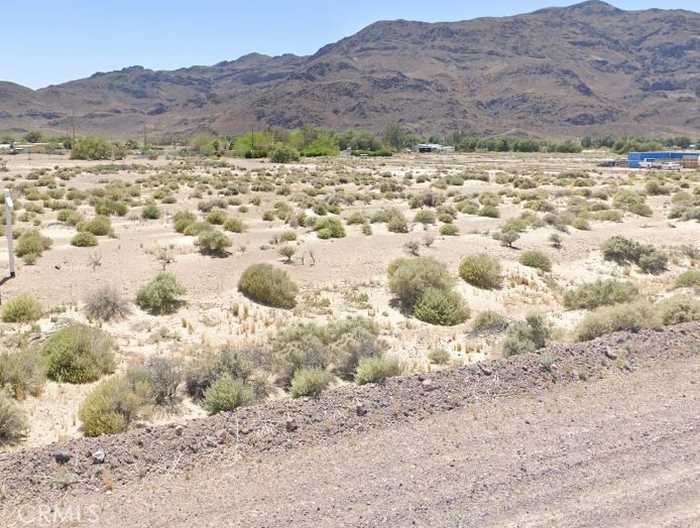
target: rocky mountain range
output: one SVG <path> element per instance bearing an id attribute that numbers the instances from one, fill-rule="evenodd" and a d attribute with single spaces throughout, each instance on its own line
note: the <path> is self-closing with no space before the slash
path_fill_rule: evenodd
<path id="1" fill-rule="evenodd" d="M 35 90 L 0 81 L 0 131 L 21 132 L 34 129 L 65 135 L 74 124 L 79 134 L 99 134 L 117 137 L 141 135 L 145 123 L 149 135 L 190 134 L 202 131 L 233 133 L 270 126 L 292 128 L 309 125 L 338 129 L 359 128 L 378 131 L 392 121 L 423 134 L 462 131 L 481 135 L 515 133 L 562 137 L 589 134 L 700 135 L 700 12 L 671 10 L 624 11 L 597 0 L 562 8 L 550 8 L 523 15 L 441 23 L 430 23 L 400 20 L 376 22 L 352 36 L 326 46 L 310 56 L 250 54 L 233 61 L 169 71 L 155 71 L 136 66 Z"/>

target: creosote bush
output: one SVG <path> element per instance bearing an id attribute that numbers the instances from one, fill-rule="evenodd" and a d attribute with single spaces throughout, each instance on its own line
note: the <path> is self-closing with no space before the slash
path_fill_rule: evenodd
<path id="1" fill-rule="evenodd" d="M 547 341 L 551 336 L 551 328 L 543 316 L 536 314 L 529 314 L 525 321 L 519 321 L 510 325 L 503 343 L 503 353 L 507 357 L 519 354 L 535 352 L 545 346 Z"/>
<path id="2" fill-rule="evenodd" d="M 668 257 L 653 246 L 630 240 L 620 236 L 613 236 L 604 243 L 601 248 L 605 259 L 621 265 L 635 263 L 646 273 L 653 274 L 659 274 L 666 270 Z"/>
<path id="3" fill-rule="evenodd" d="M 603 306 L 629 302 L 635 299 L 639 293 L 638 289 L 634 284 L 613 279 L 605 279 L 581 285 L 573 289 L 567 291 L 564 296 L 564 304 L 567 309 L 593 309 Z"/>
<path id="4" fill-rule="evenodd" d="M 0 391 L 0 446 L 4 445 L 13 444 L 21 440 L 26 434 L 28 430 L 28 423 L 25 415 L 13 400 L 2 391 Z"/>
<path id="5" fill-rule="evenodd" d="M 291 394 L 293 398 L 306 397 L 315 397 L 328 387 L 333 377 L 327 370 L 318 368 L 300 369 L 296 371 L 291 382 Z"/>
<path id="6" fill-rule="evenodd" d="M 449 273 L 445 265 L 431 257 L 418 257 L 406 259 L 401 258 L 391 262 L 388 268 L 389 282 L 389 289 L 398 300 L 403 308 L 408 311 L 412 311 L 418 301 L 426 290 L 430 288 L 440 290 L 451 290 L 455 283 L 454 279 Z"/>
<path id="7" fill-rule="evenodd" d="M 700 288 L 700 270 L 692 269 L 694 270 L 688 270 L 684 272 L 676 278 L 675 285 L 676 288 Z"/>
<path id="8" fill-rule="evenodd" d="M 464 257 L 459 266 L 459 275 L 464 281 L 473 286 L 483 289 L 498 289 L 502 287 L 502 269 L 500 263 L 496 258 L 483 254 L 477 254 Z"/>
<path id="9" fill-rule="evenodd" d="M 186 289 L 178 283 L 176 277 L 171 273 L 164 272 L 158 274 L 152 281 L 138 291 L 136 303 L 139 307 L 153 315 L 160 315 L 174 313 L 184 301 L 180 297 L 186 293 Z"/>
<path id="10" fill-rule="evenodd" d="M 22 234 L 17 241 L 15 252 L 17 256 L 23 258 L 24 263 L 29 265 L 34 264 L 38 258 L 43 254 L 43 252 L 51 247 L 52 243 L 51 239 L 43 236 L 41 234 L 37 229 L 30 229 L 22 233 Z"/>
<path id="11" fill-rule="evenodd" d="M 98 245 L 98 241 L 97 237 L 93 233 L 87 232 L 79 232 L 74 235 L 71 239 L 71 245 L 78 247 L 94 247 Z"/>
<path id="12" fill-rule="evenodd" d="M 151 398 L 151 385 L 139 375 L 128 373 L 104 381 L 94 388 L 80 406 L 78 416 L 82 424 L 84 434 L 89 437 L 95 437 L 107 434 L 114 434 L 126 431 L 130 425 L 141 416 Z"/>
<path id="13" fill-rule="evenodd" d="M 39 352 L 35 349 L 28 348 L 13 352 L 5 352 L 0 355 L 0 392 L 6 392 L 18 400 L 23 400 L 29 395 L 37 397 L 42 393 L 46 378 L 44 362 Z"/>
<path id="14" fill-rule="evenodd" d="M 665 325 L 673 325 L 700 320 L 700 300 L 689 296 L 674 296 L 660 302 L 657 306 L 658 313 L 661 323 Z"/>
<path id="15" fill-rule="evenodd" d="M 86 298 L 85 312 L 89 320 L 107 321 L 124 319 L 130 312 L 128 303 L 122 296 L 116 288 L 112 286 L 107 285 L 99 288 L 89 294 Z"/>
<path id="16" fill-rule="evenodd" d="M 637 332 L 644 328 L 659 328 L 661 325 L 656 308 L 650 303 L 646 301 L 636 301 L 636 302 L 613 305 L 599 308 L 588 314 L 579 324 L 576 329 L 576 337 L 578 341 L 586 341 L 594 339 L 605 334 L 623 330 Z"/>
<path id="17" fill-rule="evenodd" d="M 112 373 L 116 367 L 112 341 L 109 335 L 99 329 L 79 324 L 74 324 L 56 332 L 47 339 L 40 350 L 45 362 L 47 375 L 49 379 L 59 382 L 80 384 L 94 382 L 104 375 Z"/>
<path id="18" fill-rule="evenodd" d="M 238 290 L 244 295 L 255 302 L 272 307 L 290 309 L 296 305 L 296 296 L 298 292 L 298 288 L 286 271 L 276 268 L 268 264 L 255 264 L 248 267 L 241 276 L 238 285 Z"/>
<path id="19" fill-rule="evenodd" d="M 314 229 L 320 239 L 341 238 L 345 237 L 346 233 L 343 225 L 340 219 L 330 217 L 318 218 L 314 225 Z"/>
<path id="20" fill-rule="evenodd" d="M 230 238 L 218 230 L 213 229 L 201 232 L 198 237 L 196 244 L 202 254 L 209 255 L 224 256 L 226 253 L 226 249 L 232 246 L 232 242 Z"/>
<path id="21" fill-rule="evenodd" d="M 550 258 L 543 252 L 535 250 L 524 251 L 519 257 L 519 261 L 521 265 L 538 269 L 544 272 L 550 272 L 552 268 L 552 263 Z"/>
<path id="22" fill-rule="evenodd" d="M 490 333 L 500 333 L 506 331 L 510 323 L 508 319 L 504 316 L 494 311 L 488 310 L 478 314 L 474 319 L 471 326 L 472 328 L 472 332 L 481 334 Z"/>
<path id="23" fill-rule="evenodd" d="M 33 322 L 41 318 L 43 311 L 41 304 L 33 296 L 26 294 L 22 294 L 10 299 L 3 304 L 2 309 L 2 321 L 9 323 L 26 323 Z"/>
<path id="24" fill-rule="evenodd" d="M 399 376 L 402 371 L 401 365 L 398 359 L 392 358 L 382 355 L 372 357 L 364 358 L 359 363 L 355 377 L 355 382 L 360 385 L 371 383 L 380 383 L 390 377 Z"/>
<path id="25" fill-rule="evenodd" d="M 432 363 L 436 365 L 447 365 L 451 361 L 451 357 L 448 351 L 442 348 L 440 348 L 431 350 L 428 354 L 428 360 Z"/>
<path id="26" fill-rule="evenodd" d="M 428 288 L 421 295 L 413 310 L 413 316 L 424 322 L 435 325 L 446 326 L 452 326 L 460 324 L 467 320 L 469 316 L 469 309 L 461 295 L 457 292 L 450 290 Z"/>
<path id="27" fill-rule="evenodd" d="M 240 407 L 248 405 L 254 401 L 254 394 L 251 387 L 241 380 L 232 378 L 229 374 L 225 374 L 209 387 L 204 394 L 204 406 L 210 414 L 216 414 L 222 412 L 230 412 Z"/>

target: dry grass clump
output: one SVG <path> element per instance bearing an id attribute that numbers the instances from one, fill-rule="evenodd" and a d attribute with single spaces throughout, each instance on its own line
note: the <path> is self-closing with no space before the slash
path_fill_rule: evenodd
<path id="1" fill-rule="evenodd" d="M 1 316 L 3 322 L 12 323 L 26 323 L 33 322 L 41 318 L 43 311 L 41 304 L 32 295 L 24 294 L 15 297 L 4 303 Z"/>
<path id="2" fill-rule="evenodd" d="M 23 400 L 29 395 L 37 397 L 42 393 L 46 378 L 46 371 L 43 359 L 37 349 L 23 349 L 16 352 L 3 352 L 0 356 L 0 392 L 5 392 L 11 395 L 16 399 Z"/>
<path id="3" fill-rule="evenodd" d="M 99 288 L 89 294 L 86 298 L 85 312 L 89 320 L 109 321 L 123 319 L 130 314 L 129 303 L 122 296 L 118 290 L 112 286 L 107 285 Z"/>
<path id="4" fill-rule="evenodd" d="M 567 309 L 593 309 L 603 306 L 611 305 L 630 302 L 638 296 L 639 292 L 638 288 L 630 282 L 625 282 L 613 279 L 608 279 L 604 280 L 598 280 L 594 282 L 581 285 L 574 289 L 567 291 L 564 296 L 564 304 Z"/>
<path id="5" fill-rule="evenodd" d="M 96 381 L 102 376 L 113 372 L 116 366 L 113 350 L 113 344 L 109 335 L 99 329 L 78 324 L 74 324 L 56 332 L 47 339 L 40 349 L 46 365 L 46 375 L 54 381 L 80 384 Z"/>
<path id="6" fill-rule="evenodd" d="M 296 296 L 298 292 L 298 288 L 286 271 L 276 268 L 268 264 L 255 264 L 248 267 L 241 276 L 238 285 L 238 290 L 244 295 L 255 302 L 272 307 L 290 309 L 296 305 Z"/>
<path id="7" fill-rule="evenodd" d="M 473 286 L 483 289 L 498 289 L 502 287 L 503 278 L 501 265 L 497 259 L 486 254 L 478 254 L 464 257 L 459 266 L 459 275 L 464 281 Z"/>
<path id="8" fill-rule="evenodd" d="M 491 333 L 500 333 L 506 331 L 511 322 L 504 316 L 494 311 L 488 310 L 478 314 L 472 323 L 472 332 L 480 334 Z"/>

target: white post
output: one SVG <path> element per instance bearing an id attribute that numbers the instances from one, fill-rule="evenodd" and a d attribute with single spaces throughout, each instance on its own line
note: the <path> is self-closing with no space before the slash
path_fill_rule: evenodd
<path id="1" fill-rule="evenodd" d="M 9 190 L 5 190 L 5 231 L 7 242 L 10 277 L 15 277 L 15 266 L 13 244 L 13 227 L 12 223 L 13 209 L 13 201 Z"/>

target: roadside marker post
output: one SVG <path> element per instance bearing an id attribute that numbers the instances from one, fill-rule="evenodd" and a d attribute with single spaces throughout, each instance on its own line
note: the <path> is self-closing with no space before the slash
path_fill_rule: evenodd
<path id="1" fill-rule="evenodd" d="M 12 220 L 14 204 L 9 190 L 6 190 L 4 194 L 5 212 L 5 231 L 7 243 L 10 278 L 15 278 L 15 259 L 13 245 L 13 231 Z"/>

